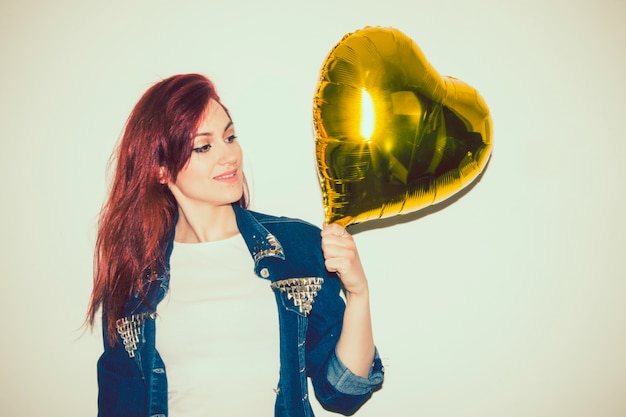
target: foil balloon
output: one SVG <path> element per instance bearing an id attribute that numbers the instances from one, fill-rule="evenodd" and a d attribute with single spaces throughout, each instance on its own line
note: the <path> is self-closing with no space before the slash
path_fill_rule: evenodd
<path id="1" fill-rule="evenodd" d="M 323 198 L 326 222 L 338 222 L 344 226 L 416 211 L 449 198 L 474 181 L 483 170 L 490 156 L 492 147 L 492 123 L 488 107 L 477 91 L 466 83 L 453 77 L 442 76 L 431 66 L 418 46 L 403 33 L 393 28 L 367 27 L 347 35 L 332 49 L 323 65 L 314 99 L 313 114 L 316 142 L 316 157 Z"/>

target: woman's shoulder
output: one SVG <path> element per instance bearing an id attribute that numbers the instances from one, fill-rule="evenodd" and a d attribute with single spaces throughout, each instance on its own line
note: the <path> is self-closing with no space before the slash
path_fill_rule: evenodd
<path id="1" fill-rule="evenodd" d="M 303 245 L 306 242 L 311 242 L 308 244 L 318 244 L 321 237 L 321 228 L 307 221 L 300 218 L 283 215 L 274 215 L 261 212 L 247 210 L 257 222 L 275 236 L 283 243 L 292 244 L 295 242 L 299 245 Z"/>
<path id="2" fill-rule="evenodd" d="M 314 262 L 319 262 L 319 257 L 311 257 L 312 252 L 321 255 L 319 250 L 321 242 L 321 229 L 317 226 L 307 221 L 300 218 L 281 215 L 274 215 L 256 211 L 247 210 L 248 212 L 260 226 L 274 237 L 285 252 L 286 255 L 302 261 L 302 257 L 304 253 Z"/>
<path id="3" fill-rule="evenodd" d="M 309 222 L 305 220 L 295 217 L 291 217 L 283 215 L 274 215 L 248 209 L 247 211 L 254 217 L 257 221 L 265 226 L 274 224 L 281 225 L 287 225 L 291 227 L 296 227 L 298 228 L 320 230 L 320 228 Z"/>

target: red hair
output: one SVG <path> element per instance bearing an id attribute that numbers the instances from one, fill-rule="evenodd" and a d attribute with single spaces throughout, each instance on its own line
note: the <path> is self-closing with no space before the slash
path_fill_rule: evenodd
<path id="1" fill-rule="evenodd" d="M 183 74 L 170 77 L 155 84 L 147 90 L 135 106 L 127 120 L 122 138 L 115 152 L 115 171 L 108 197 L 100 214 L 94 261 L 94 285 L 87 314 L 88 323 L 93 326 L 97 311 L 102 308 L 108 343 L 113 345 L 117 339 L 115 322 L 122 316 L 125 305 L 134 291 L 141 290 L 146 272 L 164 270 L 166 262 L 163 244 L 171 237 L 178 208 L 176 201 L 166 184 L 159 182 L 164 170 L 173 182 L 192 154 L 193 138 L 211 99 L 221 103 L 213 83 L 201 74 Z M 244 178 L 244 191 L 238 205 L 247 207 L 248 194 L 247 185 Z"/>

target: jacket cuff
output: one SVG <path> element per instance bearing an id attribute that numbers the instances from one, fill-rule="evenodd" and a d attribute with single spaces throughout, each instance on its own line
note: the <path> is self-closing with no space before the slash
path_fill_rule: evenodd
<path id="1" fill-rule="evenodd" d="M 334 351 L 330 359 L 327 371 L 327 380 L 336 390 L 343 394 L 352 395 L 361 395 L 370 393 L 382 383 L 384 378 L 384 370 L 380 358 L 376 349 L 373 362 L 371 366 L 368 378 L 364 378 L 353 373 L 342 363 Z"/>

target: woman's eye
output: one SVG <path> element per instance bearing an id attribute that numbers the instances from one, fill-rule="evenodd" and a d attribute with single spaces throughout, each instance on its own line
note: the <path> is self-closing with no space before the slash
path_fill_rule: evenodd
<path id="1" fill-rule="evenodd" d="M 200 147 L 193 148 L 192 151 L 198 153 L 203 153 L 208 151 L 211 147 L 210 143 Z"/>
<path id="2" fill-rule="evenodd" d="M 233 135 L 232 135 L 228 137 L 224 140 L 228 143 L 231 143 L 235 141 L 237 138 L 237 136 Z"/>

